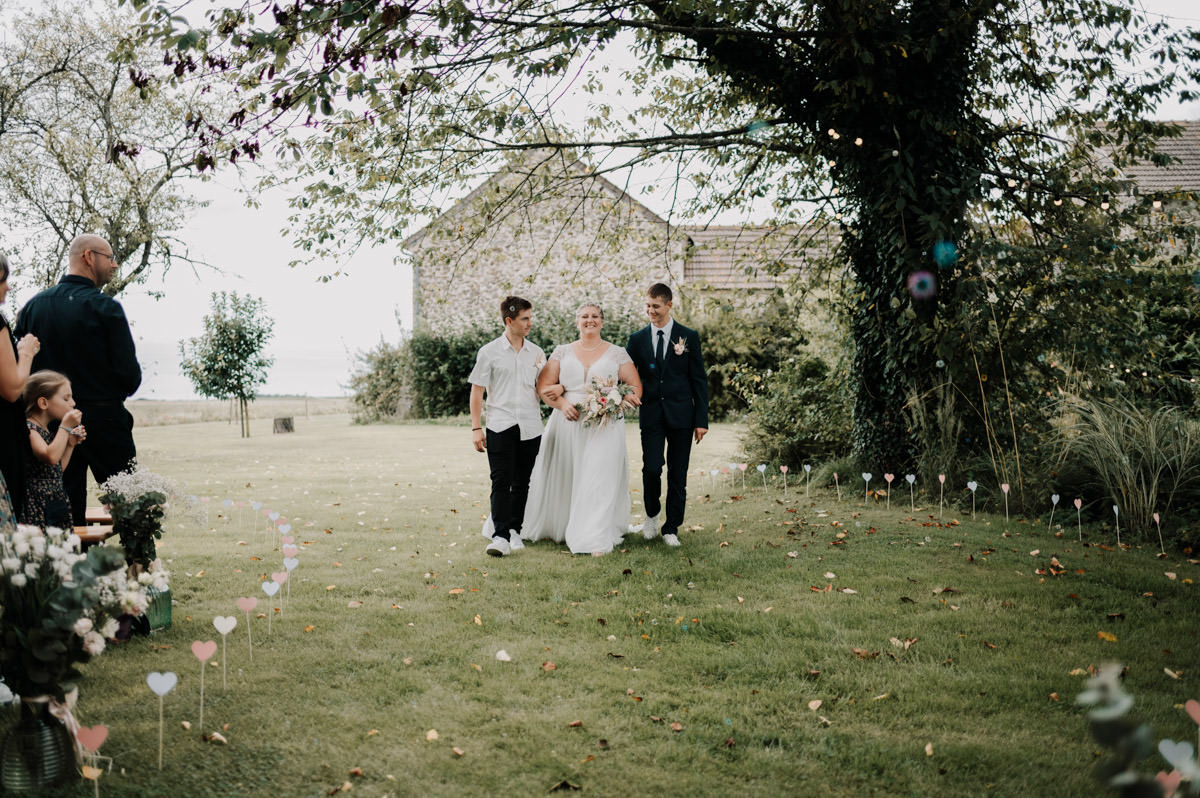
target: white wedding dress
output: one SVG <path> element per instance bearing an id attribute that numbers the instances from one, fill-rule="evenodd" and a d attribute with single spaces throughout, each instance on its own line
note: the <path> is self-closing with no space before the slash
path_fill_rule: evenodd
<path id="1" fill-rule="evenodd" d="M 566 543 L 572 553 L 609 553 L 627 531 L 630 518 L 630 497 L 624 420 L 610 420 L 601 426 L 585 426 L 581 420 L 568 421 L 557 408 L 550 417 L 533 470 L 521 537 L 530 541 L 547 539 Z M 617 379 L 620 366 L 632 362 L 624 347 L 612 345 L 588 368 L 576 358 L 572 344 L 556 347 L 550 359 L 560 361 L 560 381 L 570 402 L 577 404 L 584 402 L 587 387 L 594 376 Z"/>

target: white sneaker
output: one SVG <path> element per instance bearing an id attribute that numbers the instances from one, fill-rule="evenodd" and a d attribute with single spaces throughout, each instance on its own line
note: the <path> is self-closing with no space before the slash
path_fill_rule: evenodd
<path id="1" fill-rule="evenodd" d="M 525 548 L 525 545 L 519 534 L 515 531 L 510 531 L 508 542 L 512 552 L 516 552 Z"/>
<path id="2" fill-rule="evenodd" d="M 495 537 L 485 550 L 488 555 L 496 557 L 502 557 L 509 554 L 511 550 L 509 541 L 503 538 Z"/>
<path id="3" fill-rule="evenodd" d="M 645 540 L 651 540 L 657 536 L 659 532 L 658 516 L 647 516 L 640 530 Z"/>
<path id="4" fill-rule="evenodd" d="M 662 536 L 665 544 L 671 547 L 677 547 L 681 546 L 681 543 L 676 535 L 668 533 Z"/>

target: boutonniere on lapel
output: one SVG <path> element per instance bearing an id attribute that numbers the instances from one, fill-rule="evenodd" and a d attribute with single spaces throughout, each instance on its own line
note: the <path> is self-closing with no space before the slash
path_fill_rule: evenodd
<path id="1" fill-rule="evenodd" d="M 674 353 L 677 355 L 684 355 L 688 351 L 685 340 L 681 335 L 673 344 Z"/>

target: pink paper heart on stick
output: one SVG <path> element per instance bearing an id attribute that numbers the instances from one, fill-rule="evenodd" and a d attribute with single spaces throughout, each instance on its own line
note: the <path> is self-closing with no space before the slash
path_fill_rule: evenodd
<path id="1" fill-rule="evenodd" d="M 1178 789 L 1182 780 L 1182 774 L 1177 770 L 1173 770 L 1170 774 L 1162 771 L 1155 775 L 1155 780 L 1161 785 L 1164 798 L 1171 798 Z"/>
<path id="2" fill-rule="evenodd" d="M 780 467 L 780 471 L 785 474 L 788 473 L 789 469 L 787 465 L 781 465 Z"/>
<path id="3" fill-rule="evenodd" d="M 894 480 L 896 476 L 892 473 L 885 473 L 884 476 L 885 481 L 890 485 Z"/>
<path id="4" fill-rule="evenodd" d="M 1076 498 L 1073 503 L 1077 510 L 1081 509 L 1082 504 L 1082 500 L 1080 498 Z"/>
<path id="5" fill-rule="evenodd" d="M 191 644 L 191 651 L 201 662 L 205 662 L 215 654 L 217 647 L 216 641 L 196 641 Z"/>
<path id="6" fill-rule="evenodd" d="M 1200 724 L 1200 702 L 1194 699 L 1189 699 L 1184 705 L 1185 711 L 1195 723 Z"/>
<path id="7" fill-rule="evenodd" d="M 109 733 L 108 727 L 104 725 L 97 725 L 91 728 L 80 726 L 76 731 L 76 738 L 82 746 L 90 752 L 96 753 L 107 738 Z"/>
<path id="8" fill-rule="evenodd" d="M 257 605 L 257 599 L 253 597 L 242 597 L 237 599 L 237 606 L 242 611 L 248 613 L 254 610 Z"/>
<path id="9" fill-rule="evenodd" d="M 1009 493 L 1010 487 L 1011 486 L 1007 483 L 1004 483 L 1000 485 L 1002 490 L 1005 494 Z"/>
<path id="10" fill-rule="evenodd" d="M 280 540 L 281 545 L 289 545 L 294 544 L 295 540 L 294 536 L 288 535 L 281 535 Z"/>
<path id="11" fill-rule="evenodd" d="M 288 575 L 287 570 L 279 572 L 272 572 L 271 576 L 273 581 L 281 585 L 287 581 Z"/>
<path id="12" fill-rule="evenodd" d="M 285 557 L 295 557 L 298 553 L 298 547 L 294 545 L 284 545 L 282 548 L 282 552 Z"/>

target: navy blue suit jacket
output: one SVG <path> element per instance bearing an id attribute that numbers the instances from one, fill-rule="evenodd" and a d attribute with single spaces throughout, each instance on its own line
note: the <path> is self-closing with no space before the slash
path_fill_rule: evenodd
<path id="1" fill-rule="evenodd" d="M 675 321 L 672 333 L 672 341 L 666 343 L 664 361 L 660 368 L 655 362 L 652 326 L 648 325 L 630 336 L 627 351 L 636 366 L 643 386 L 642 403 L 639 413 L 639 426 L 643 428 L 688 429 L 708 427 L 708 382 L 698 333 Z"/>

